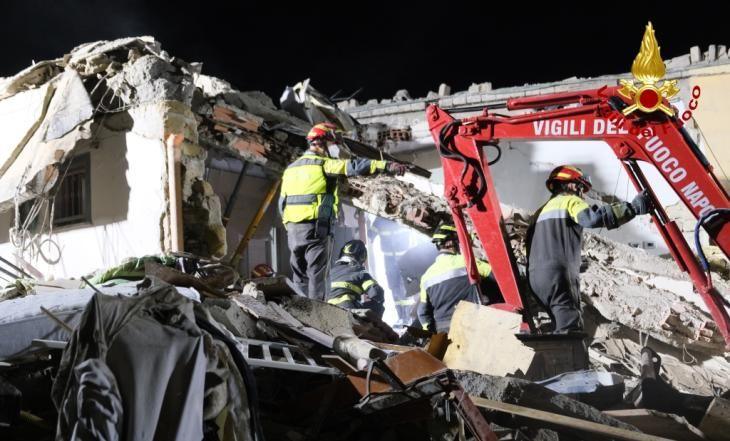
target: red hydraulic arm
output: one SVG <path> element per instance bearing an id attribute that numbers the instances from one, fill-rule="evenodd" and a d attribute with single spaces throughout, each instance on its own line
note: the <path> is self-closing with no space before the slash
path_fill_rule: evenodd
<path id="1" fill-rule="evenodd" d="M 525 303 L 513 251 L 506 236 L 501 210 L 485 155 L 486 146 L 505 140 L 603 140 L 610 146 L 622 164 L 637 191 L 647 190 L 654 203 L 653 220 L 678 266 L 688 273 L 694 285 L 706 304 L 726 342 L 730 344 L 730 321 L 721 295 L 714 287 L 675 222 L 670 220 L 637 163 L 642 161 L 655 166 L 689 210 L 698 218 L 719 209 L 730 208 L 728 195 L 714 174 L 707 160 L 684 130 L 679 119 L 661 112 L 646 113 L 636 112 L 624 118 L 621 110 L 631 104 L 618 93 L 619 86 L 599 89 L 507 100 L 507 110 L 531 109 L 530 113 L 508 116 L 489 113 L 486 108 L 481 115 L 457 120 L 434 104 L 427 108 L 427 119 L 430 130 L 441 155 L 444 172 L 445 197 L 451 208 L 472 283 L 477 283 L 479 278 L 470 237 L 466 228 L 464 213 L 468 214 L 489 260 L 505 301 L 501 308 L 524 312 Z M 730 224 L 725 216 L 715 216 L 702 226 L 727 256 L 730 252 Z M 520 176 L 514 176 L 514 185 L 520 185 Z"/>

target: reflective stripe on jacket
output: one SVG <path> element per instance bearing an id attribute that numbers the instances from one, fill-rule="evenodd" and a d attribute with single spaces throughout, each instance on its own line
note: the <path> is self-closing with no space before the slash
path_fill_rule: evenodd
<path id="1" fill-rule="evenodd" d="M 581 260 L 582 236 L 583 228 L 592 228 L 605 227 L 609 229 L 616 228 L 632 219 L 634 214 L 628 203 L 622 202 L 600 206 L 590 206 L 581 198 L 572 194 L 559 194 L 553 197 L 536 212 L 528 230 L 526 243 L 528 256 L 528 268 L 566 268 L 578 271 Z"/>
<path id="2" fill-rule="evenodd" d="M 375 174 L 385 170 L 386 161 L 373 160 L 359 158 L 347 160 L 335 159 L 315 154 L 311 152 L 307 152 L 298 159 L 289 165 L 283 174 L 279 204 L 280 213 L 284 224 L 291 222 L 306 222 L 321 219 L 331 220 L 337 216 L 338 208 L 338 198 L 337 179 L 342 176 L 354 176 Z"/>
<path id="3" fill-rule="evenodd" d="M 373 278 L 363 266 L 355 262 L 351 262 L 346 260 L 340 260 L 335 263 L 331 269 L 330 274 L 331 283 L 329 296 L 327 300 L 329 304 L 339 304 L 348 301 L 360 301 L 361 295 L 366 294 L 370 300 L 380 303 L 384 303 L 384 290 Z"/>
<path id="4" fill-rule="evenodd" d="M 419 319 L 424 329 L 440 332 L 447 332 L 456 306 L 462 300 L 476 303 L 478 299 L 477 291 L 469 282 L 464 256 L 460 254 L 441 253 L 423 275 L 421 279 L 420 303 L 418 311 Z M 498 293 L 498 289 L 491 270 L 491 266 L 485 261 L 477 260 L 477 266 L 481 279 L 483 293 L 491 298 L 495 297 L 494 293 Z"/>

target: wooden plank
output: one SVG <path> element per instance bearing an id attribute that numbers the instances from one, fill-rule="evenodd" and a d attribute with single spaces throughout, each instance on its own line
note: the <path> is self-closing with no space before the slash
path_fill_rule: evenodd
<path id="1" fill-rule="evenodd" d="M 709 438 L 715 441 L 730 439 L 730 401 L 716 396 L 710 404 L 700 424 L 699 429 Z"/>
<path id="2" fill-rule="evenodd" d="M 633 426 L 645 433 L 657 436 L 669 437 L 678 441 L 702 441 L 707 439 L 700 430 L 690 424 L 683 418 L 676 415 L 672 415 L 648 409 L 622 409 L 604 411 L 603 413 Z"/>
<path id="3" fill-rule="evenodd" d="M 438 359 L 443 360 L 449 343 L 447 333 L 437 333 L 432 335 L 427 346 L 426 351 L 430 354 Z"/>
<path id="4" fill-rule="evenodd" d="M 522 317 L 518 314 L 472 303 L 462 301 L 457 305 L 452 320 L 448 337 L 451 341 L 443 358 L 444 363 L 451 369 L 469 370 L 483 374 L 503 376 L 519 371 L 526 373 L 532 362 L 535 354 L 533 349 L 526 346 L 514 335 L 519 332 Z"/>
<path id="5" fill-rule="evenodd" d="M 543 422 L 566 427 L 577 430 L 606 436 L 629 441 L 672 441 L 672 439 L 632 431 L 621 428 L 609 426 L 576 418 L 545 411 L 487 399 L 475 396 L 469 396 L 475 405 L 486 409 L 504 412 L 523 417 Z"/>

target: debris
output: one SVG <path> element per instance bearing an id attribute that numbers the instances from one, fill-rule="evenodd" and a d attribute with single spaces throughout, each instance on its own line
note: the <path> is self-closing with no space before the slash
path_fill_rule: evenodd
<path id="1" fill-rule="evenodd" d="M 730 433 L 730 401 L 716 396 L 712 401 L 709 406 L 705 415 L 702 419 L 699 425 L 699 429 L 713 441 L 727 439 Z"/>
<path id="2" fill-rule="evenodd" d="M 463 301 L 456 306 L 448 336 L 451 341 L 444 356 L 444 363 L 451 369 L 469 370 L 480 373 L 502 376 L 519 372 L 523 374 L 527 372 L 535 355 L 532 349 L 524 345 L 514 336 L 519 332 L 522 319 L 521 315 Z M 507 358 L 504 354 L 511 354 Z"/>
<path id="3" fill-rule="evenodd" d="M 631 426 L 606 415 L 595 408 L 550 390 L 538 384 L 526 380 L 510 377 L 503 377 L 480 374 L 472 372 L 456 370 L 454 373 L 456 378 L 464 389 L 469 395 L 476 396 L 490 400 L 513 404 L 590 421 L 597 423 L 630 430 Z M 498 424 L 509 427 L 520 427 L 523 423 L 522 419 L 515 421 L 498 419 L 494 421 Z"/>
<path id="4" fill-rule="evenodd" d="M 708 439 L 700 430 L 690 424 L 682 417 L 664 413 L 648 409 L 623 409 L 621 410 L 609 410 L 604 413 L 636 427 L 643 432 L 649 434 L 657 436 L 664 437 L 679 441 L 700 441 Z"/>
<path id="5" fill-rule="evenodd" d="M 500 411 L 523 417 L 540 421 L 551 427 L 559 425 L 574 429 L 579 433 L 583 433 L 587 432 L 604 436 L 609 436 L 617 439 L 639 441 L 670 441 L 670 438 L 664 438 L 642 434 L 637 431 L 633 431 L 621 428 L 609 426 L 580 419 L 530 408 L 477 397 L 472 397 L 472 399 L 477 406 L 492 410 Z"/>
<path id="6" fill-rule="evenodd" d="M 622 401 L 625 388 L 623 377 L 617 374 L 609 372 L 603 372 L 592 370 L 586 371 L 568 372 L 540 381 L 535 382 L 549 389 L 561 394 L 572 396 L 580 401 L 593 406 L 599 409 L 605 409 Z"/>
<path id="7" fill-rule="evenodd" d="M 681 393 L 673 388 L 664 381 L 660 375 L 661 365 L 661 357 L 651 349 L 645 346 L 641 353 L 641 382 L 627 395 L 627 400 L 632 402 L 638 408 L 647 408 L 676 414 L 685 417 L 692 425 L 698 425 L 706 411 L 711 401 L 712 397 Z"/>

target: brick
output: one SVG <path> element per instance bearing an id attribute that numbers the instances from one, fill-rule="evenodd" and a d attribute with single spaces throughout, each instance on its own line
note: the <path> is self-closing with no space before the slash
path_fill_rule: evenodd
<path id="1" fill-rule="evenodd" d="M 239 109 L 236 109 L 226 105 L 215 105 L 213 108 L 213 119 L 219 124 L 256 132 L 263 122 L 262 118 Z"/>
<path id="2" fill-rule="evenodd" d="M 258 156 L 264 156 L 266 149 L 264 145 L 260 143 L 251 140 L 238 137 L 235 137 L 233 141 L 229 145 L 234 148 L 238 151 L 245 156 L 253 155 Z"/>

